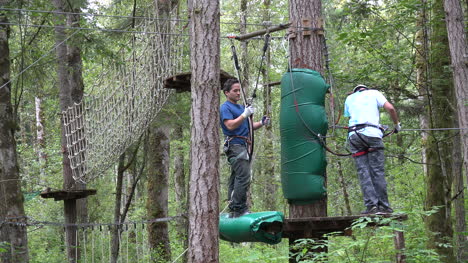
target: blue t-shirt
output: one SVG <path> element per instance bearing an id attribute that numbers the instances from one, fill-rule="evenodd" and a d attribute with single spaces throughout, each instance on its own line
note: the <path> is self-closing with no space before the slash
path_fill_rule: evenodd
<path id="1" fill-rule="evenodd" d="M 376 90 L 363 90 L 365 91 L 356 92 L 348 96 L 345 103 L 344 117 L 350 117 L 349 122 L 349 127 L 354 126 L 360 124 L 369 124 L 379 126 L 380 116 L 379 108 L 383 107 L 383 106 L 387 100 L 383 95 L 383 94 Z M 359 132 L 367 136 L 372 137 L 378 137 L 382 138 L 383 135 L 381 130 L 377 128 L 371 127 L 367 127 L 359 131 Z M 350 136 L 355 133 L 352 132 L 348 134 Z"/>
<path id="2" fill-rule="evenodd" d="M 229 101 L 227 101 L 221 105 L 220 110 L 220 122 L 223 132 L 225 136 L 241 136 L 248 137 L 249 133 L 248 120 L 244 120 L 241 125 L 237 128 L 233 130 L 229 130 L 224 124 L 224 120 L 232 120 L 238 118 L 244 111 L 245 107 L 239 104 L 235 104 Z M 245 145 L 246 141 L 240 138 L 235 138 L 230 141 L 231 144 L 240 144 Z"/>

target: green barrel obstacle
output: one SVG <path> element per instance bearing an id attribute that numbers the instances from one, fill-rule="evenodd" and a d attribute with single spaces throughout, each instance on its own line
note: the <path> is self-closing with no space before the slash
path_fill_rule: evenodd
<path id="1" fill-rule="evenodd" d="M 320 73 L 309 69 L 292 69 L 291 71 L 284 74 L 281 81 L 281 99 L 280 122 L 281 144 L 281 178 L 284 197 L 292 204 L 309 204 L 321 199 L 326 195 L 325 180 L 324 175 L 326 167 L 325 151 L 320 142 L 317 135 L 325 136 L 328 128 L 328 123 L 325 108 L 325 95 L 329 87 L 325 82 Z"/>
<path id="2" fill-rule="evenodd" d="M 227 241 L 239 243 L 240 242 L 263 242 L 269 244 L 276 244 L 281 242 L 282 234 L 282 228 L 284 216 L 281 212 L 275 211 L 268 211 L 264 212 L 260 212 L 248 214 L 237 218 L 230 218 L 228 213 L 221 214 L 220 217 L 219 226 L 220 238 Z"/>

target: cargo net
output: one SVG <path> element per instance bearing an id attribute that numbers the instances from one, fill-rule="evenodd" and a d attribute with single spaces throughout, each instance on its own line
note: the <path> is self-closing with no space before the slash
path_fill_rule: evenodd
<path id="1" fill-rule="evenodd" d="M 186 21 L 161 19 L 155 17 L 151 19 L 147 19 L 134 29 L 140 33 L 134 34 L 124 50 L 119 53 L 123 59 L 103 71 L 99 79 L 84 96 L 82 101 L 62 113 L 66 136 L 68 152 L 74 179 L 83 182 L 87 182 L 95 178 L 109 168 L 128 147 L 139 139 L 150 123 L 159 113 L 173 91 L 162 87 L 164 79 L 188 69 L 189 65 L 188 60 L 189 56 L 188 37 L 185 31 Z"/>

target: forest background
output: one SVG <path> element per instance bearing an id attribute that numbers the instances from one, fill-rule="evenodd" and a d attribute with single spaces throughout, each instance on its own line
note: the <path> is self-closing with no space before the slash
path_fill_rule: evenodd
<path id="1" fill-rule="evenodd" d="M 405 232 L 407 262 L 467 262 L 466 202 L 465 197 L 467 175 L 457 114 L 457 106 L 443 0 L 361 1 L 326 0 L 322 2 L 325 33 L 326 65 L 322 73 L 331 85 L 334 103 L 327 99 L 328 123 L 346 126 L 346 120 L 339 117 L 345 98 L 355 85 L 362 84 L 380 90 L 397 108 L 404 131 L 385 138 L 386 152 L 386 169 L 390 201 L 396 211 L 408 214 L 408 221 L 380 228 L 364 228 L 365 220 L 355 226 L 353 237 L 328 237 L 329 262 L 391 262 L 394 256 L 393 229 Z M 129 42 L 146 34 L 137 29 L 146 20 L 133 17 L 147 17 L 167 7 L 166 18 L 175 19 L 183 25 L 188 25 L 187 3 L 174 1 L 110 1 L 106 2 L 45 0 L 0 2 L 0 26 L 9 49 L 0 55 L 0 61 L 9 60 L 10 71 L 0 84 L 10 79 L 13 128 L 15 136 L 19 183 L 24 200 L 18 199 L 14 206 L 24 206 L 24 213 L 31 225 L 27 227 L 27 251 L 29 262 L 72 262 L 65 241 L 63 203 L 40 198 L 39 193 L 45 189 L 56 190 L 64 188 L 61 121 L 60 114 L 67 107 L 61 101 L 60 48 L 54 48 L 61 30 L 71 51 L 75 48 L 81 62 L 81 88 L 85 95 L 105 87 L 101 82 L 113 82 L 102 73 L 123 61 L 124 54 L 135 52 Z M 86 189 L 97 189 L 97 193 L 78 204 L 78 223 L 89 223 L 94 227 L 83 227 L 75 238 L 81 244 L 74 254 L 82 262 L 158 262 L 187 261 L 184 255 L 187 244 L 187 218 L 190 165 L 190 116 L 191 98 L 189 93 L 172 93 L 141 138 L 122 152 L 111 167 L 86 183 Z M 280 142 L 279 125 L 280 87 L 261 84 L 279 81 L 288 68 L 288 36 L 286 31 L 271 33 L 271 43 L 263 69 L 259 70 L 263 37 L 236 43 L 249 95 L 258 80 L 258 95 L 254 102 L 259 117 L 264 113 L 271 115 L 272 127 L 256 131 L 256 151 L 250 197 L 252 211 L 277 210 L 288 216 L 288 205 L 282 196 L 280 181 Z M 221 1 L 221 69 L 236 75 L 231 59 L 231 42 L 226 36 L 231 33 L 237 35 L 262 29 L 267 25 L 288 24 L 288 2 L 272 0 L 254 1 L 226 1 Z M 328 216 L 353 215 L 364 209 L 356 172 L 351 158 L 327 155 Z M 219 243 L 220 262 L 288 262 L 288 244 L 285 240 L 278 245 Z M 222 154 L 218 160 L 220 164 L 220 211 L 227 205 L 226 186 L 230 168 Z M 330 128 L 326 143 L 338 152 L 345 152 L 346 130 Z M 310 253 L 305 249 L 293 255 L 298 262 L 318 262 L 323 254 Z M 4 262 L 15 262 L 7 255 L 9 245 L 3 231 L 0 242 L 0 259 Z M 0 173 L 1 196 L 8 196 L 13 188 L 6 173 Z M 459 1 L 464 23 L 466 40 L 467 1 Z M 181 55 L 182 70 L 189 71 L 188 55 Z M 124 224 L 123 232 L 117 232 L 105 223 Z M 168 223 L 149 223 L 144 220 L 169 217 Z M 67 27 L 57 28 L 58 21 L 67 17 Z M 382 124 L 393 125 L 388 117 L 382 113 Z M 188 33 L 181 31 L 181 41 L 189 41 Z M 6 64 L 0 64 L 1 73 L 6 73 Z M 1 201 L 3 209 L 14 204 Z M 55 10 L 73 13 L 65 15 Z M 300 246 L 309 242 L 302 239 Z M 69 67 L 74 60 L 68 59 Z"/>

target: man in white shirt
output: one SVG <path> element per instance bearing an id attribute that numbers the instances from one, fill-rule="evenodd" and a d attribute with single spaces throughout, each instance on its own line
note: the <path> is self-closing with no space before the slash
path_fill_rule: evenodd
<path id="1" fill-rule="evenodd" d="M 379 91 L 370 89 L 364 85 L 358 85 L 353 89 L 353 93 L 346 98 L 344 116 L 349 118 L 348 142 L 355 161 L 356 168 L 358 173 L 366 209 L 362 214 L 381 214 L 393 212 L 388 200 L 387 190 L 384 167 L 384 146 L 382 138 L 383 132 L 379 123 L 380 117 L 379 109 L 383 107 L 389 114 L 395 125 L 394 132 L 397 133 L 401 128 L 395 108 Z"/>

